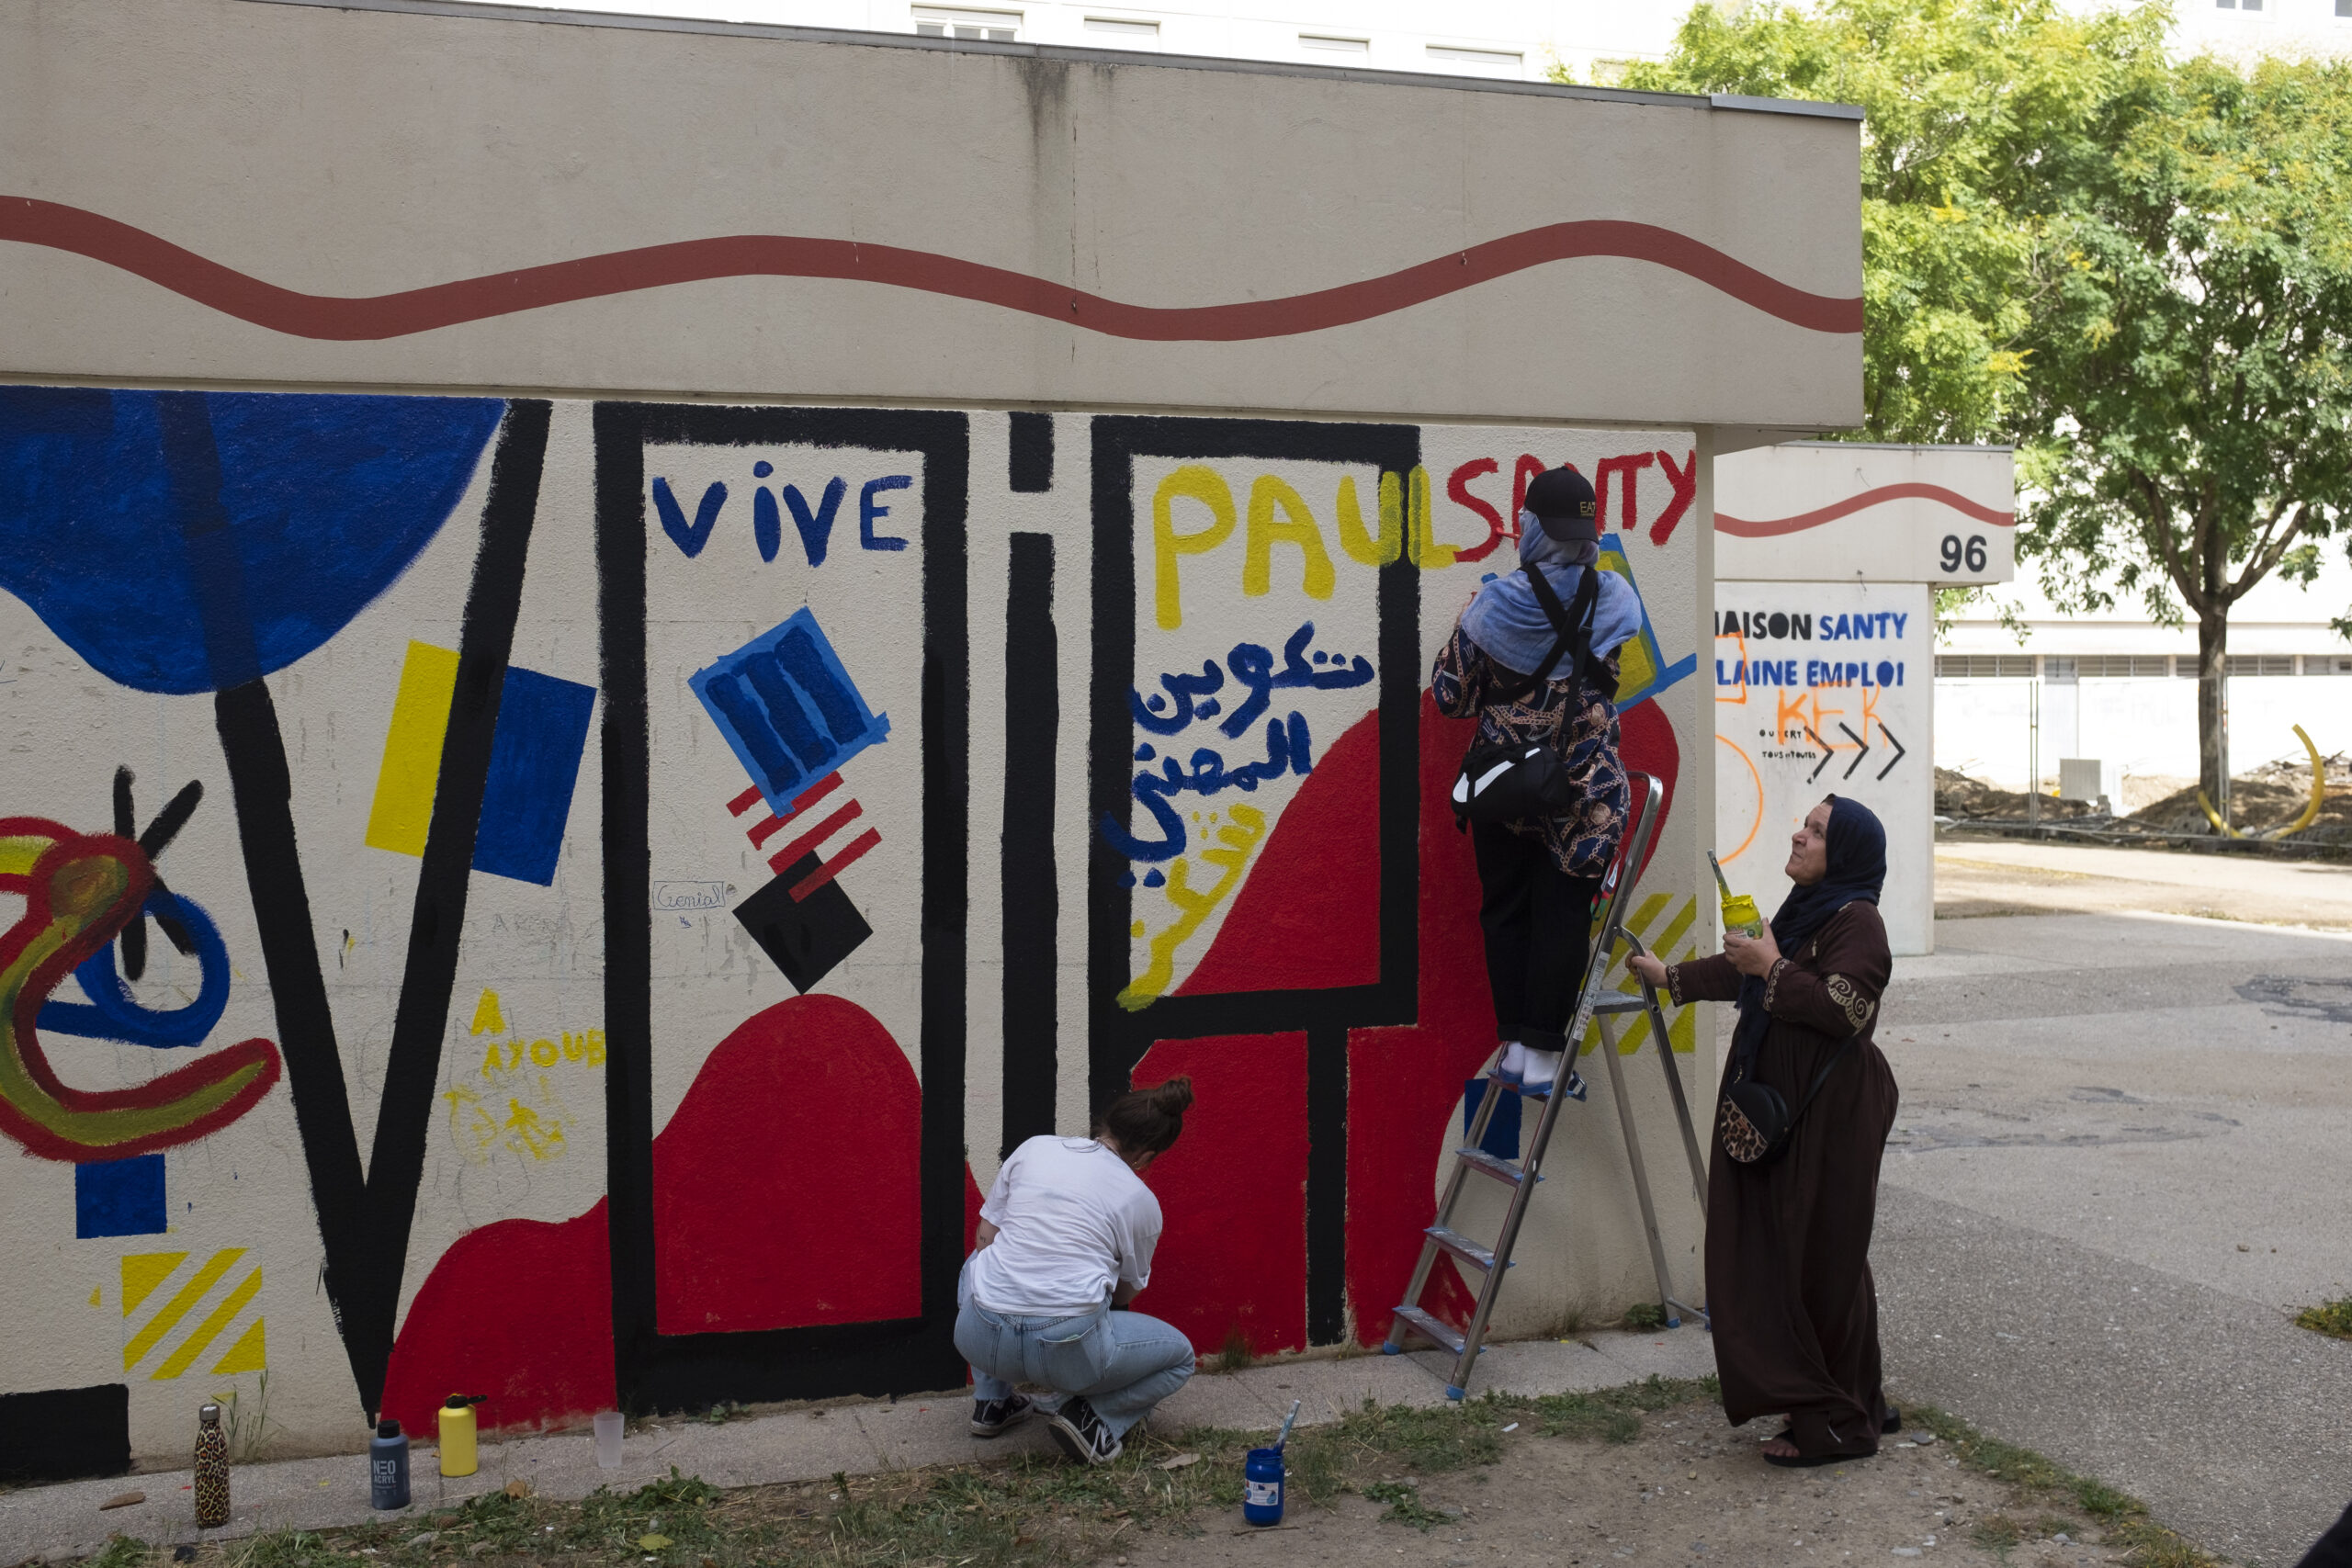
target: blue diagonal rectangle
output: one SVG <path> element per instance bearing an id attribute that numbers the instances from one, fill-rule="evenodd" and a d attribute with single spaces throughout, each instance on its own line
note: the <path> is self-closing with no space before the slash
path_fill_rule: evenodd
<path id="1" fill-rule="evenodd" d="M 594 687 L 511 666 L 504 679 L 473 861 L 475 870 L 545 886 L 552 884 L 594 704 Z"/>
<path id="2" fill-rule="evenodd" d="M 809 609 L 803 608 L 784 623 L 692 675 L 688 682 L 773 811 L 784 817 L 809 781 L 842 765 L 860 751 L 889 738 L 888 717 L 870 711 Z"/>
<path id="3" fill-rule="evenodd" d="M 121 1160 L 77 1164 L 74 1168 L 77 1238 L 86 1238 L 164 1234 L 167 1228 L 164 1156 L 159 1152 Z"/>

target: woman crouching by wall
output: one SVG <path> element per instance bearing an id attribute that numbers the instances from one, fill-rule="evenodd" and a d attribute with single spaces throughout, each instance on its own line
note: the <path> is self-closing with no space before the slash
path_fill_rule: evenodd
<path id="1" fill-rule="evenodd" d="M 1880 997 L 1891 975 L 1891 954 L 1877 905 L 1886 874 L 1884 828 L 1865 806 L 1832 795 L 1811 810 L 1794 837 L 1786 872 L 1795 885 L 1761 938 L 1726 934 L 1723 954 L 1669 965 L 1643 955 L 1630 964 L 1654 986 L 1669 990 L 1674 1002 L 1737 999 L 1738 1018 L 1723 1089 L 1748 1080 L 1772 1089 L 1796 1120 L 1781 1152 L 1747 1164 L 1731 1150 L 1746 1137 L 1723 1115 L 1709 1179 L 1706 1281 L 1724 1412 L 1735 1426 L 1762 1415 L 1785 1414 L 1789 1426 L 1762 1450 L 1769 1463 L 1813 1466 L 1873 1454 L 1899 1419 L 1883 1402 L 1874 1286 L 1868 1260 L 1883 1149 L 1896 1115 L 1897 1089 L 1887 1061 L 1872 1039 Z"/>
<path id="2" fill-rule="evenodd" d="M 1038 1403 L 1058 1448 L 1081 1463 L 1104 1465 L 1121 1455 L 1124 1435 L 1192 1376 L 1195 1359 L 1187 1337 L 1161 1320 L 1123 1309 L 1147 1285 L 1163 1220 L 1158 1200 L 1139 1176 L 1178 1139 L 1193 1096 L 1186 1077 L 1113 1100 L 1098 1119 L 1092 1138 L 1032 1137 L 1007 1157 L 981 1209 L 975 1249 L 963 1269 L 954 1343 L 976 1372 L 972 1433 L 989 1438 L 1024 1419 L 1034 1406 L 1012 1386 L 1023 1381 L 1054 1390 L 1058 1398 Z"/>

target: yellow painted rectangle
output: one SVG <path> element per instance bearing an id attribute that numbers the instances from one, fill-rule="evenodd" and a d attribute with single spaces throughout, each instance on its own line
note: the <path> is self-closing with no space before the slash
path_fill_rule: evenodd
<path id="1" fill-rule="evenodd" d="M 424 848 L 458 665 L 458 652 L 412 640 L 408 649 L 396 696 L 365 841 L 368 846 L 420 857 Z"/>

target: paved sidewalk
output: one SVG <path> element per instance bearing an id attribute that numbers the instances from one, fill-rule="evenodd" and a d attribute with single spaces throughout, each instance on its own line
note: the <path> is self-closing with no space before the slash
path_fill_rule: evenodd
<path id="1" fill-rule="evenodd" d="M 594 1463 L 593 1438 L 584 1431 L 481 1445 L 481 1469 L 470 1478 L 443 1480 L 431 1450 L 419 1444 L 412 1454 L 413 1504 L 390 1517 L 368 1509 L 365 1455 L 341 1455 L 239 1467 L 233 1475 L 232 1524 L 203 1538 L 232 1538 L 270 1529 L 326 1528 L 383 1518 L 422 1518 L 437 1508 L 523 1480 L 539 1495 L 577 1499 L 603 1485 L 627 1491 L 677 1470 L 729 1487 L 994 1460 L 1051 1447 L 1037 1422 L 991 1442 L 967 1434 L 968 1393 L 797 1408 L 721 1424 L 667 1419 L 629 1433 L 619 1470 L 604 1472 Z M 1370 1397 L 1384 1404 L 1440 1405 L 1451 1358 L 1423 1351 L 1408 1356 L 1274 1360 L 1234 1375 L 1198 1375 L 1152 1418 L 1163 1433 L 1201 1426 L 1272 1431 L 1296 1397 L 1302 1425 L 1328 1422 Z M 42 1555 L 60 1561 L 95 1551 L 118 1531 L 158 1545 L 196 1541 L 188 1472 L 185 1469 L 0 1493 L 0 1563 Z M 1650 1376 L 1697 1377 L 1713 1371 L 1713 1341 L 1694 1325 L 1652 1335 L 1597 1333 L 1577 1342 L 1536 1341 L 1497 1345 L 1480 1357 L 1473 1388 L 1542 1394 L 1623 1385 Z M 142 1504 L 100 1512 L 99 1504 L 133 1489 L 146 1494 Z"/>

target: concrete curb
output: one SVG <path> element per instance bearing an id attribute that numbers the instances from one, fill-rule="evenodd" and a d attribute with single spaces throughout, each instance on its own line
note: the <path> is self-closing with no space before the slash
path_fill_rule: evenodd
<path id="1" fill-rule="evenodd" d="M 523 1480 L 540 1496 L 576 1500 L 602 1486 L 628 1492 L 677 1470 L 725 1488 L 1001 1460 L 1018 1452 L 1051 1450 L 1041 1426 L 1035 1423 L 994 1441 L 971 1438 L 965 1390 L 935 1395 L 791 1410 L 721 1424 L 666 1418 L 628 1435 L 619 1470 L 600 1471 L 586 1431 L 482 1443 L 480 1472 L 463 1479 L 441 1478 L 430 1447 L 413 1450 L 413 1502 L 408 1509 L 382 1515 L 368 1508 L 365 1455 L 356 1453 L 240 1466 L 233 1474 L 232 1523 L 215 1531 L 196 1529 L 187 1470 L 112 1477 L 0 1494 L 0 1562 L 65 1561 L 96 1552 L 117 1532 L 163 1546 L 247 1536 L 268 1530 L 335 1528 L 381 1519 L 423 1521 L 434 1511 Z M 1303 1401 L 1300 1425 L 1329 1423 L 1370 1398 L 1383 1404 L 1442 1405 L 1452 1359 L 1428 1351 L 1395 1357 L 1275 1360 L 1236 1374 L 1197 1376 L 1156 1413 L 1153 1424 L 1164 1433 L 1199 1426 L 1272 1430 L 1294 1398 Z M 1473 1390 L 1546 1394 L 1617 1386 L 1654 1375 L 1689 1379 L 1714 1371 L 1713 1341 L 1702 1328 L 1691 1325 L 1652 1334 L 1595 1333 L 1578 1340 L 1495 1344 L 1480 1357 Z M 143 1503 L 101 1513 L 99 1504 L 133 1489 L 146 1494 Z"/>

